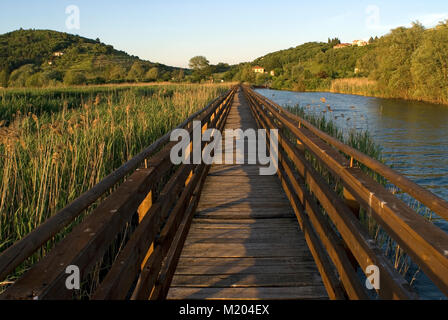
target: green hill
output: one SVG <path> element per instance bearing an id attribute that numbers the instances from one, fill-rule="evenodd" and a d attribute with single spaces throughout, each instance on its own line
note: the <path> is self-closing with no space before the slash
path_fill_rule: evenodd
<path id="1" fill-rule="evenodd" d="M 319 42 L 306 43 L 297 47 L 268 54 L 251 62 L 235 66 L 227 73 L 226 78 L 253 83 L 259 85 L 268 85 L 275 89 L 282 89 L 302 91 L 313 91 L 317 90 L 385 97 L 411 99 L 448 104 L 448 20 L 432 28 L 426 28 L 417 22 L 410 27 L 401 27 L 391 30 L 388 34 L 376 39 L 371 38 L 367 46 L 348 46 L 340 48 L 334 47 L 341 42 L 337 39 L 329 39 L 327 43 Z M 259 65 L 264 68 L 267 73 L 255 73 L 252 68 Z M 274 70 L 274 75 L 269 74 Z"/>
<path id="2" fill-rule="evenodd" d="M 38 87 L 62 84 L 72 85 L 77 84 L 93 84 L 150 81 L 166 81 L 183 77 L 183 70 L 139 59 L 122 51 L 115 50 L 112 46 L 101 43 L 99 39 L 94 40 L 70 34 L 48 30 L 21 30 L 0 35 L 0 86 L 19 87 Z"/>
<path id="3" fill-rule="evenodd" d="M 253 62 L 239 65 L 233 69 L 235 80 L 245 81 L 261 85 L 268 84 L 273 88 L 278 89 L 307 90 L 315 90 L 329 87 L 332 79 L 345 78 L 365 75 L 366 74 L 355 70 L 360 60 L 374 48 L 374 39 L 369 46 L 360 47 L 356 46 L 352 46 L 341 49 L 334 49 L 335 45 L 341 42 L 337 39 L 329 39 L 327 43 L 321 42 L 311 42 L 300 45 L 296 47 L 271 53 L 256 59 Z M 255 65 L 265 68 L 266 74 L 254 73 L 252 69 Z M 270 74 L 273 70 L 273 76 Z"/>

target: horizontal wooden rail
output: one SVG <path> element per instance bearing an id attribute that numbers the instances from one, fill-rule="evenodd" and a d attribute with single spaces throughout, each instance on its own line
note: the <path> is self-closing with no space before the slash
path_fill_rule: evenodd
<path id="1" fill-rule="evenodd" d="M 160 230 L 163 222 L 168 214 L 171 206 L 177 201 L 178 205 L 185 206 L 187 200 L 191 198 L 191 193 L 196 185 L 198 177 L 203 175 L 205 171 L 203 167 L 199 167 L 196 173 L 188 183 L 186 189 L 183 188 L 190 172 L 195 169 L 193 165 L 186 165 L 179 169 L 166 185 L 159 198 L 146 215 L 128 243 L 119 256 L 106 277 L 94 294 L 93 299 L 101 300 L 110 299 L 123 299 L 127 296 L 132 285 L 140 271 L 140 266 L 151 244 L 153 244 L 158 234 L 162 234 L 157 241 L 153 251 L 144 264 L 150 264 L 149 271 L 156 276 L 160 270 L 163 257 L 168 253 L 162 249 L 168 250 L 171 246 L 171 238 L 163 237 L 164 231 Z M 227 110 L 223 110 L 223 116 L 217 116 L 211 122 L 210 127 L 222 128 L 228 112 L 228 107 Z M 170 214 L 170 220 L 165 223 L 164 230 L 173 226 L 170 221 L 176 218 L 180 220 L 181 216 L 176 212 L 185 210 L 185 208 L 179 207 L 174 209 Z M 138 283 L 138 289 L 145 283 L 143 290 L 151 290 L 155 283 L 148 283 L 141 279 Z M 170 231 L 174 233 L 178 229 L 173 227 Z M 178 201 L 177 197 L 182 190 L 183 192 Z M 198 191 L 196 191 L 194 197 L 198 197 Z M 157 263 L 151 264 L 155 259 Z M 148 299 L 149 294 L 144 299 Z M 202 181 L 201 177 L 198 181 Z"/>
<path id="2" fill-rule="evenodd" d="M 167 133 L 126 163 L 113 172 L 92 188 L 80 196 L 75 200 L 30 233 L 25 237 L 4 251 L 0 256 L 0 281 L 5 279 L 12 271 L 41 247 L 89 207 L 102 196 L 113 188 L 114 186 L 140 166 L 159 149 L 169 141 L 171 133 Z M 179 125 L 176 129 L 184 128 L 206 112 L 215 108 L 223 102 L 225 98 L 229 96 L 230 91 L 212 101 L 208 106 L 192 115 Z"/>
<path id="3" fill-rule="evenodd" d="M 351 299 L 367 299 L 368 296 L 364 288 L 357 279 L 357 275 L 347 256 L 340 241 L 321 212 L 317 204 L 307 190 L 303 178 L 298 174 L 294 174 L 294 165 L 285 153 L 290 154 L 293 161 L 297 163 L 299 155 L 301 151 L 295 149 L 288 141 L 284 140 L 280 137 L 280 143 L 282 148 L 279 152 L 279 162 L 281 166 L 279 174 L 283 186 L 297 216 L 300 226 L 307 236 L 306 240 L 316 262 L 330 297 L 333 299 L 341 299 L 341 294 L 339 291 L 340 285 L 338 281 L 334 279 L 332 268 L 328 260 L 328 255 L 335 261 L 336 268 L 339 273 L 347 295 Z M 256 102 L 249 96 L 253 113 L 260 127 L 266 130 L 273 129 L 279 129 L 273 122 L 271 118 L 259 113 L 256 107 Z M 323 246 L 330 254 L 325 253 Z M 316 228 L 315 232 L 311 221 Z"/>
<path id="4" fill-rule="evenodd" d="M 116 262 L 112 268 L 112 273 L 106 277 L 106 282 L 97 289 L 97 296 L 110 294 L 106 288 L 123 288 L 113 293 L 124 298 L 138 271 L 138 267 L 144 263 L 150 247 L 166 219 L 170 219 L 174 210 L 166 204 L 176 203 L 177 193 L 183 191 L 184 206 L 191 202 L 192 193 L 185 194 L 186 190 L 193 190 L 193 185 L 204 169 L 197 166 L 185 165 L 174 167 L 170 160 L 170 151 L 175 142 L 169 142 L 171 133 L 168 133 L 129 162 L 82 196 L 58 214 L 58 219 L 52 218 L 21 241 L 4 252 L 0 258 L 0 264 L 4 277 L 62 228 L 93 203 L 103 194 L 127 175 L 129 175 L 108 198 L 102 201 L 97 208 L 78 225 L 43 258 L 12 286 L 1 295 L 0 299 L 68 299 L 72 297 L 71 291 L 67 290 L 64 282 L 66 277 L 65 270 L 67 266 L 72 265 L 79 267 L 83 280 L 102 258 L 105 252 L 129 223 L 138 210 L 142 210 L 149 194 L 155 188 L 164 187 L 155 204 L 151 205 L 141 216 L 140 223 L 124 250 L 120 250 L 120 262 L 134 263 L 131 270 L 118 269 Z M 185 128 L 192 138 L 193 130 L 192 122 L 196 119 L 211 129 L 223 123 L 237 87 L 215 100 L 204 109 L 190 117 L 176 128 Z M 177 215 L 182 218 L 187 207 L 183 206 L 178 209 Z M 17 251 L 22 248 L 26 248 L 25 254 Z M 149 166 L 137 168 L 146 162 Z M 37 243 L 28 243 L 36 238 Z M 120 281 L 110 282 L 109 279 L 116 279 Z"/>
<path id="5" fill-rule="evenodd" d="M 443 292 L 448 295 L 448 235 L 440 229 L 425 219 L 371 178 L 359 168 L 353 166 L 353 162 L 346 158 L 343 153 L 353 157 L 386 178 L 393 178 L 396 184 L 407 189 L 411 195 L 419 189 L 414 186 L 409 190 L 412 183 L 391 169 L 378 162 L 338 141 L 317 129 L 301 118 L 293 115 L 266 98 L 245 87 L 244 90 L 250 102 L 253 113 L 261 128 L 279 130 L 279 176 L 303 229 L 313 229 L 319 239 L 307 239 L 310 247 L 324 247 L 335 266 L 347 295 L 350 299 L 362 299 L 366 297 L 361 287 L 354 282 L 354 271 L 343 249 L 343 242 L 348 248 L 364 271 L 370 265 L 378 266 L 381 273 L 381 289 L 377 293 L 384 299 L 417 299 L 416 295 L 402 276 L 398 273 L 376 245 L 347 203 L 326 183 L 305 155 L 304 150 L 308 152 L 338 180 L 362 207 L 366 209 L 384 229 Z M 447 203 L 433 195 L 418 198 L 422 203 L 432 198 L 432 209 L 439 210 L 438 214 L 442 215 Z M 334 292 L 336 286 L 324 281 L 329 292 Z M 329 271 L 322 267 L 320 270 L 324 279 L 329 277 Z M 339 238 L 328 223 L 329 218 L 337 230 Z M 328 217 L 324 217 L 319 206 L 323 208 Z M 310 225 L 305 225 L 306 218 L 310 221 Z M 316 260 L 322 260 L 314 254 Z"/>
<path id="6" fill-rule="evenodd" d="M 420 186 L 404 176 L 398 173 L 394 170 L 380 162 L 349 146 L 343 143 L 331 136 L 323 132 L 304 119 L 286 110 L 274 102 L 259 94 L 260 93 L 253 92 L 254 95 L 268 105 L 276 109 L 279 113 L 284 115 L 295 122 L 298 125 L 305 127 L 318 137 L 332 146 L 346 154 L 382 176 L 399 188 L 410 195 L 433 211 L 441 217 L 448 220 L 448 202 L 439 197 L 428 190 Z"/>

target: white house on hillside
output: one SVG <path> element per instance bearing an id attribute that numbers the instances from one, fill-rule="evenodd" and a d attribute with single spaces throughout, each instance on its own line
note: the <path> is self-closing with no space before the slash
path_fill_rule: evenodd
<path id="1" fill-rule="evenodd" d="M 353 46 L 364 47 L 362 46 L 366 46 L 369 44 L 366 41 L 362 40 L 354 40 L 353 42 Z"/>
<path id="2" fill-rule="evenodd" d="M 259 66 L 256 66 L 251 69 L 256 73 L 263 73 L 263 74 L 265 73 L 265 69 L 264 68 Z"/>

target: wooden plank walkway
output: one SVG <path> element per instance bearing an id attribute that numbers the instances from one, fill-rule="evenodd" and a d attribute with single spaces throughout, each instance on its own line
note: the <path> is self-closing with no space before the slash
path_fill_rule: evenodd
<path id="1" fill-rule="evenodd" d="M 244 300 L 269 299 L 327 299 L 328 297 L 320 276 L 291 207 L 276 176 L 259 176 L 259 165 L 213 165 L 205 183 L 198 207 L 168 294 L 168 299 L 239 299 Z M 240 129 L 257 128 L 244 94 L 240 90 L 235 97 L 226 125 L 226 129 Z"/>

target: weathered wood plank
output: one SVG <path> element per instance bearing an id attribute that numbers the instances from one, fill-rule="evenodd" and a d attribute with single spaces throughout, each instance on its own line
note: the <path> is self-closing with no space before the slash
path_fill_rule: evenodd
<path id="1" fill-rule="evenodd" d="M 249 257 L 239 258 L 191 258 L 185 257 L 179 261 L 179 267 L 195 267 L 212 266 L 217 268 L 220 267 L 251 267 L 253 266 L 262 268 L 272 266 L 278 267 L 279 266 L 287 266 L 295 268 L 301 267 L 305 272 L 315 270 L 315 266 L 312 260 L 309 260 L 296 257 L 286 257 L 264 258 L 253 258 Z M 289 273 L 293 272 L 297 272 L 298 269 L 291 269 Z"/>
<path id="2" fill-rule="evenodd" d="M 255 243 L 243 244 L 195 244 L 184 247 L 183 254 L 184 257 L 257 257 L 300 257 L 309 256 L 309 252 L 308 248 L 304 242 L 297 244 L 266 244 L 268 243 L 260 244 Z"/>
<path id="3" fill-rule="evenodd" d="M 227 275 L 175 275 L 172 282 L 173 287 L 203 287 L 223 288 L 230 287 L 234 288 L 255 287 L 295 287 L 312 286 L 321 278 L 318 272 L 285 273 L 281 274 L 275 273 L 269 273 L 265 271 L 264 273 L 256 274 L 246 274 L 238 273 Z"/>
<path id="4" fill-rule="evenodd" d="M 184 288 L 172 287 L 168 295 L 168 299 L 179 300 L 191 299 L 192 300 L 274 300 L 324 300 L 328 299 L 325 289 L 321 286 L 306 286 L 304 287 L 284 287 L 280 288 L 272 287 L 244 288 Z"/>
<path id="5" fill-rule="evenodd" d="M 212 265 L 204 265 L 204 259 L 189 259 L 197 262 L 198 265 L 187 266 L 184 264 L 180 264 L 176 270 L 176 274 L 181 275 L 225 275 L 240 274 L 251 275 L 272 273 L 279 274 L 287 274 L 303 272 L 317 273 L 314 261 L 311 257 L 309 258 L 295 258 L 301 261 L 301 263 L 295 264 L 289 264 L 278 262 L 274 265 L 258 265 L 258 261 L 255 265 L 246 265 L 235 263 Z M 225 262 L 229 259 L 224 258 Z M 316 280 L 316 284 L 320 281 Z"/>
<path id="6" fill-rule="evenodd" d="M 267 222 L 256 219 L 233 220 L 231 219 L 198 219 L 194 220 L 192 225 L 192 229 L 196 227 L 201 228 L 214 227 L 214 226 L 222 228 L 234 228 L 232 227 L 241 228 L 245 227 L 250 228 L 272 228 L 274 231 L 274 228 L 281 228 L 281 227 L 298 229 L 299 227 L 296 219 L 292 217 L 290 218 L 277 218 L 269 219 L 269 224 L 265 224 Z"/>

